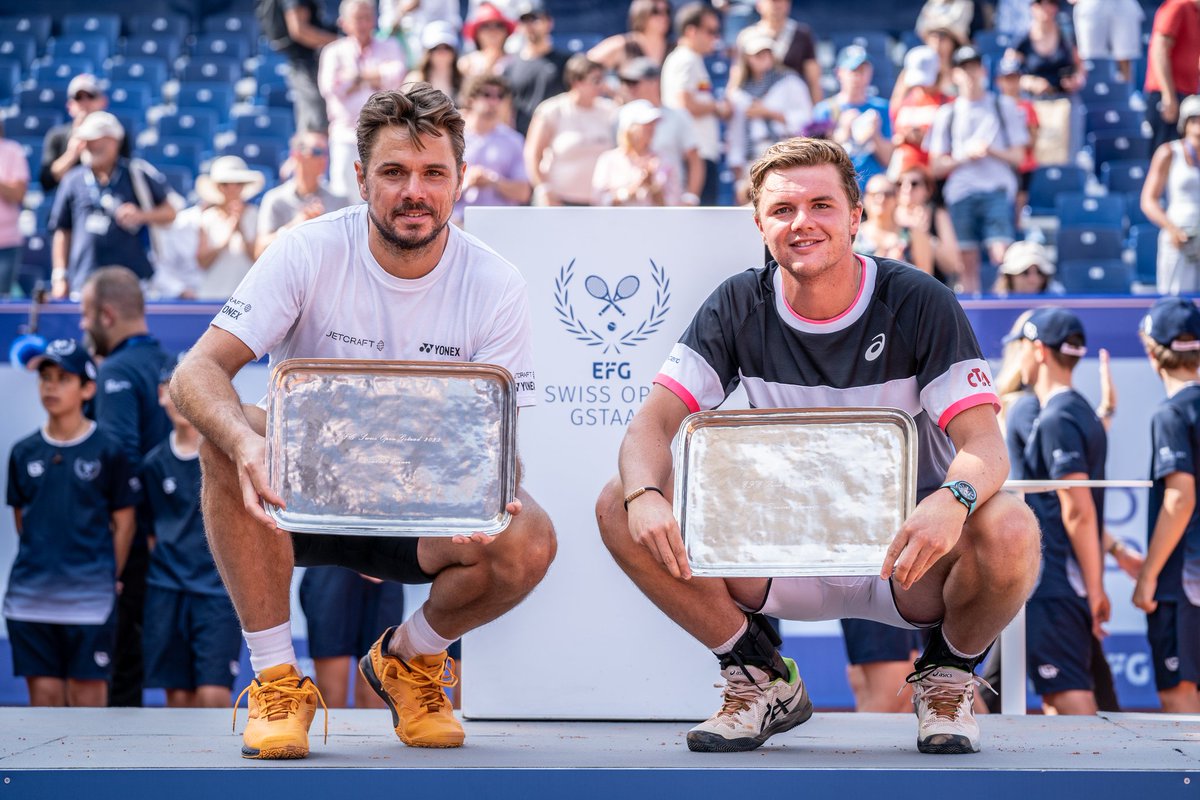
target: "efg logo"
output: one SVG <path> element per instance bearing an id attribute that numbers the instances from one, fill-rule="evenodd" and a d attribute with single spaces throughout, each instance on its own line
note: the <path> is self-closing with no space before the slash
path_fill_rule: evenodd
<path id="1" fill-rule="evenodd" d="M 591 347 L 601 347 L 604 354 L 621 354 L 621 348 L 632 348 L 645 341 L 660 328 L 669 310 L 670 294 L 669 280 L 663 268 L 650 259 L 650 286 L 644 286 L 641 278 L 633 274 L 618 278 L 610 289 L 608 279 L 591 273 L 584 278 L 583 285 L 587 298 L 581 298 L 577 308 L 572 293 L 576 259 L 572 261 L 561 269 L 555 281 L 555 311 L 560 321 L 569 334 Z M 653 300 L 646 318 L 629 318 L 626 309 L 626 301 L 645 291 L 653 291 Z"/>

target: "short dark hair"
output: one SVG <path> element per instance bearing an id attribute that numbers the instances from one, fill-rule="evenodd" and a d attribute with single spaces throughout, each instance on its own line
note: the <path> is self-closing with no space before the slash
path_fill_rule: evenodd
<path id="1" fill-rule="evenodd" d="M 1072 372 L 1079 362 L 1082 357 L 1075 355 L 1069 355 L 1063 352 L 1058 348 L 1051 347 L 1047 345 L 1046 350 L 1051 360 L 1060 366 Z M 1084 337 L 1077 333 L 1073 333 L 1064 340 L 1063 344 L 1067 344 L 1077 348 L 1083 348 L 1085 344 Z"/>
<path id="2" fill-rule="evenodd" d="M 449 135 L 457 166 L 461 167 L 464 161 L 464 119 L 450 97 L 427 83 L 422 82 L 409 85 L 401 89 L 380 91 L 370 96 L 361 110 L 357 127 L 358 157 L 366 169 L 380 128 L 394 126 L 405 127 L 414 146 L 420 147 L 420 137 Z"/>
<path id="3" fill-rule="evenodd" d="M 91 286 L 97 307 L 107 305 L 123 320 L 137 319 L 144 316 L 144 296 L 137 275 L 128 267 L 117 265 L 101 267 L 89 274 L 83 284 L 84 288 Z"/>
<path id="4" fill-rule="evenodd" d="M 502 76 L 489 73 L 473 75 L 466 83 L 461 93 L 461 98 L 464 105 L 482 95 L 486 88 L 497 88 L 506 96 L 512 95 L 511 84 Z"/>
<path id="5" fill-rule="evenodd" d="M 831 165 L 837 170 L 851 208 L 861 206 L 861 194 L 854 165 L 841 145 L 828 140 L 804 137 L 795 137 L 778 142 L 771 146 L 750 166 L 748 198 L 757 216 L 758 211 L 757 204 L 765 179 L 770 172 L 801 166 Z"/>
<path id="6" fill-rule="evenodd" d="M 630 31 L 640 32 L 644 30 L 647 22 L 653 14 L 654 9 L 667 0 L 632 0 L 628 12 L 628 27 Z M 667 2 L 668 10 L 671 6 Z"/>
<path id="7" fill-rule="evenodd" d="M 703 2 L 693 2 L 682 6 L 677 12 L 674 19 L 675 35 L 680 38 L 688 28 L 701 25 L 704 19 L 710 15 L 720 20 L 719 12 L 713 6 Z"/>
<path id="8" fill-rule="evenodd" d="M 576 53 L 567 60 L 563 70 L 564 83 L 570 88 L 584 80 L 590 74 L 595 71 L 604 71 L 604 66 L 590 59 L 585 53 Z"/>

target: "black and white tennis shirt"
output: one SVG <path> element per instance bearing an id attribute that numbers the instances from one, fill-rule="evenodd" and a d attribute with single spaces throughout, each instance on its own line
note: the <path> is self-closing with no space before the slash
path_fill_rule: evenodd
<path id="1" fill-rule="evenodd" d="M 863 269 L 860 291 L 849 308 L 832 320 L 808 320 L 792 310 L 784 297 L 781 272 L 776 262 L 730 277 L 704 302 L 654 380 L 678 396 L 692 412 L 717 408 L 739 384 L 743 384 L 753 408 L 882 407 L 903 409 L 915 419 L 918 431 L 918 497 L 922 497 L 942 484 L 955 450 L 945 430 L 951 419 L 968 408 L 984 404 L 999 408 L 989 369 L 965 313 L 950 290 L 925 273 L 901 262 L 857 256 Z"/>

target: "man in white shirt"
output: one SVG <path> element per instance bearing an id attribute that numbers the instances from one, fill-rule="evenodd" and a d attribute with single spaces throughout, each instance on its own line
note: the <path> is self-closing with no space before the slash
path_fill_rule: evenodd
<path id="1" fill-rule="evenodd" d="M 406 71 L 405 55 L 401 46 L 395 39 L 375 39 L 376 15 L 373 0 L 341 0 L 338 23 L 345 35 L 321 50 L 317 85 L 325 100 L 329 122 L 330 168 L 330 187 L 333 193 L 346 198 L 351 202 L 360 202 L 356 186 L 354 164 L 358 157 L 355 130 L 359 112 L 369 96 L 375 91 L 401 85 Z"/>
<path id="2" fill-rule="evenodd" d="M 705 179 L 700 196 L 700 205 L 716 205 L 720 151 L 719 120 L 730 118 L 730 108 L 727 101 L 715 99 L 711 79 L 703 60 L 721 42 L 721 21 L 718 12 L 711 6 L 697 2 L 683 6 L 676 14 L 675 23 L 678 39 L 676 47 L 665 59 L 662 69 L 661 82 L 662 99 L 664 107 L 681 109 L 691 116 L 696 134 L 698 150 L 705 163 Z"/>
<path id="3" fill-rule="evenodd" d="M 684 179 L 682 201 L 684 205 L 698 205 L 705 178 L 705 167 L 697 149 L 696 136 L 691 116 L 681 109 L 663 108 L 661 92 L 660 67 L 647 57 L 638 57 L 625 63 L 618 72 L 626 101 L 646 100 L 659 109 L 662 115 L 656 127 L 651 149 L 661 158 L 669 162 L 676 173 Z"/>
<path id="4" fill-rule="evenodd" d="M 445 649 L 457 638 L 509 611 L 539 583 L 555 553 L 554 529 L 544 511 L 520 488 L 506 508 L 513 519 L 501 534 L 446 537 L 354 537 L 313 534 L 281 535 L 260 503 L 283 504 L 267 481 L 264 409 L 241 403 L 231 381 L 244 365 L 269 353 L 273 363 L 295 356 L 496 363 L 515 375 L 517 404 L 531 405 L 535 396 L 527 289 L 518 271 L 481 242 L 448 223 L 463 183 L 464 122 L 449 96 L 425 84 L 373 94 L 360 114 L 359 130 L 362 159 L 355 172 L 366 202 L 307 222 L 275 240 L 176 371 L 171 390 L 178 407 L 203 434 L 203 510 L 211 548 L 240 618 L 256 677 L 249 687 L 249 721 L 242 738 L 244 758 L 299 758 L 308 755 L 307 735 L 320 695 L 311 681 L 300 674 L 290 636 L 289 593 L 293 565 L 337 564 L 387 581 L 432 583 L 429 599 L 406 623 L 386 630 L 359 663 L 361 673 L 392 710 L 396 734 L 411 747 L 458 747 L 465 737 L 444 690 L 458 682 Z"/>

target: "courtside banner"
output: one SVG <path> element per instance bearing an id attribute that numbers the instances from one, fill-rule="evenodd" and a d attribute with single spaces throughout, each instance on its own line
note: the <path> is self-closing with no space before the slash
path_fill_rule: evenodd
<path id="1" fill-rule="evenodd" d="M 616 473 L 618 448 L 627 426 L 650 389 L 651 382 L 701 302 L 729 275 L 763 264 L 763 243 L 748 209 L 467 208 L 464 227 L 518 267 L 528 284 L 533 326 L 538 406 L 520 411 L 518 440 L 525 471 L 524 486 L 546 509 L 558 530 L 558 556 L 545 580 L 526 601 L 501 619 L 467 635 L 463 642 L 464 713 L 471 718 L 586 719 L 703 719 L 718 706 L 716 659 L 647 601 L 614 563 L 599 538 L 593 507 L 601 488 Z"/>

